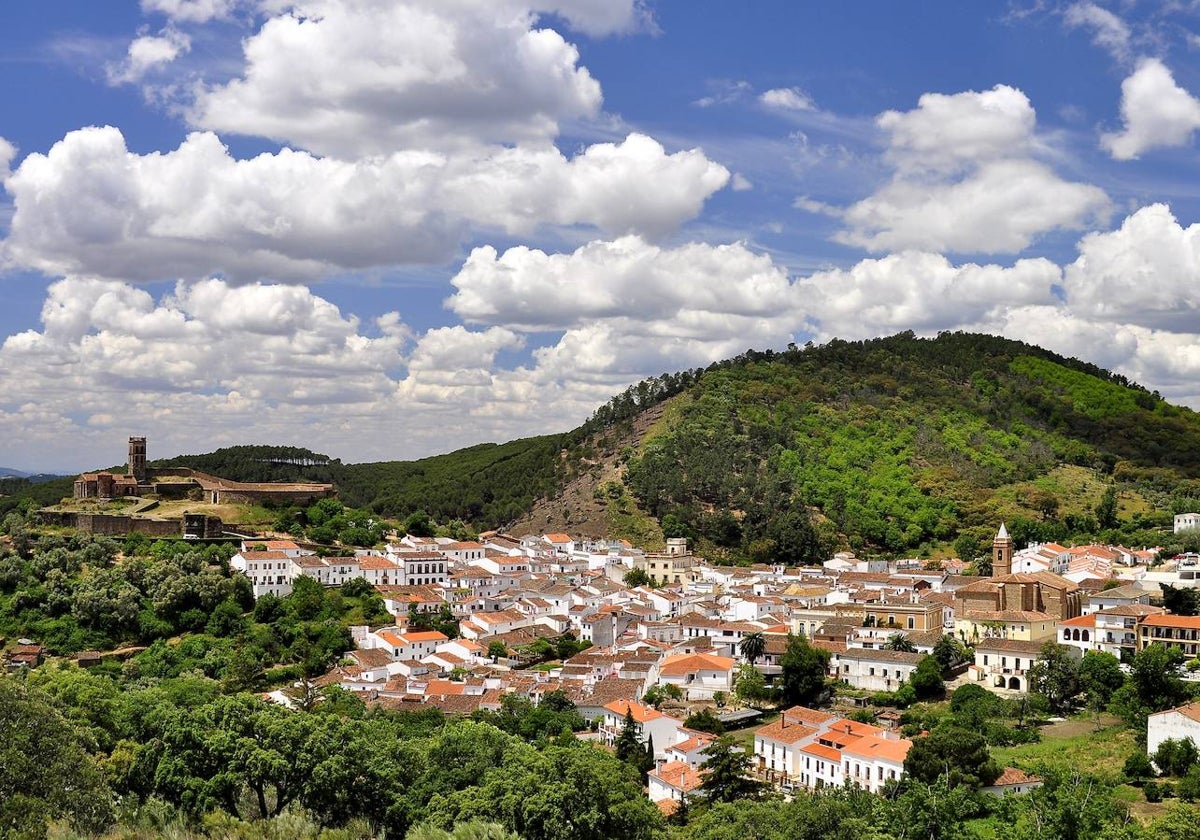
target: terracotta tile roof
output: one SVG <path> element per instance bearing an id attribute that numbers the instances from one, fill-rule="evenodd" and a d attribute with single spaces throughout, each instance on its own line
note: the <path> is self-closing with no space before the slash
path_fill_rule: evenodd
<path id="1" fill-rule="evenodd" d="M 1006 767 L 999 777 L 995 781 L 992 785 L 997 787 L 1002 786 L 1036 783 L 1040 783 L 1042 778 L 1030 775 L 1019 769 L 1014 767 Z"/>
<path id="2" fill-rule="evenodd" d="M 912 744 L 911 740 L 903 739 L 889 739 L 871 735 L 866 735 L 842 748 L 845 753 L 870 759 L 881 759 L 897 763 L 903 763 Z"/>
<path id="3" fill-rule="evenodd" d="M 1200 629 L 1200 616 L 1185 616 L 1169 614 L 1147 616 L 1141 623 L 1145 626 L 1160 627 L 1184 628 L 1191 629 Z"/>
<path id="4" fill-rule="evenodd" d="M 645 706 L 639 703 L 627 700 L 616 700 L 606 704 L 603 708 L 623 719 L 627 712 L 631 713 L 636 723 L 643 723 L 665 717 L 666 716 L 651 707 Z"/>
<path id="5" fill-rule="evenodd" d="M 359 566 L 361 570 L 397 570 L 401 567 L 389 558 L 369 555 L 358 558 Z"/>
<path id="6" fill-rule="evenodd" d="M 711 654 L 695 653 L 693 654 L 685 654 L 669 657 L 661 664 L 660 673 L 666 676 L 680 676 L 703 670 L 732 671 L 736 664 L 734 659 Z"/>
<path id="7" fill-rule="evenodd" d="M 685 763 L 675 761 L 666 763 L 650 773 L 664 783 L 682 791 L 686 793 L 699 787 L 701 780 L 699 772 Z"/>
<path id="8" fill-rule="evenodd" d="M 754 733 L 756 737 L 766 738 L 779 743 L 793 744 L 816 735 L 819 730 L 796 723 L 786 723 L 782 717 L 781 719 L 756 729 Z"/>
<path id="9" fill-rule="evenodd" d="M 429 696 L 458 695 L 465 693 L 465 684 L 461 682 L 457 682 L 446 680 L 432 680 L 427 683 L 425 694 Z"/>
<path id="10" fill-rule="evenodd" d="M 1177 713 L 1182 715 L 1196 722 L 1200 722 L 1200 700 L 1187 705 L 1157 713 L 1150 716 L 1156 716 Z"/>
<path id="11" fill-rule="evenodd" d="M 799 751 L 836 763 L 840 763 L 841 759 L 840 750 L 814 743 L 801 747 Z"/>
<path id="12" fill-rule="evenodd" d="M 1095 613 L 1087 615 L 1083 615 L 1068 619 L 1062 620 L 1057 622 L 1058 626 L 1063 627 L 1095 628 Z"/>
<path id="13" fill-rule="evenodd" d="M 840 659 L 847 659 L 861 661 L 890 662 L 915 665 L 926 655 L 924 654 L 883 649 L 848 648 L 836 655 Z"/>
<path id="14" fill-rule="evenodd" d="M 808 724 L 821 725 L 837 719 L 836 715 L 830 713 L 812 709 L 801 706 L 794 706 L 784 711 L 782 715 L 789 720 Z"/>

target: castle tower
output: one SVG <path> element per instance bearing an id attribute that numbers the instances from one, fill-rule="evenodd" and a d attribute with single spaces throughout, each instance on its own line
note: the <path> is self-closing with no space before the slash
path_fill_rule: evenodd
<path id="1" fill-rule="evenodd" d="M 130 437 L 127 468 L 128 474 L 134 477 L 139 484 L 145 483 L 147 478 L 146 473 L 146 437 Z"/>
<path id="2" fill-rule="evenodd" d="M 1007 532 L 1006 526 L 1002 523 L 993 543 L 992 568 L 992 577 L 998 577 L 1011 574 L 1013 553 L 1012 541 Z"/>

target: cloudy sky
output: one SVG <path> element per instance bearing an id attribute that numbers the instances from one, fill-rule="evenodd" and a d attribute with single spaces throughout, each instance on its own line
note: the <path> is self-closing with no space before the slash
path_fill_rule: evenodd
<path id="1" fill-rule="evenodd" d="M 609 396 L 642 377 L 793 342 L 970 328 L 1020 338 L 1121 371 L 1175 401 L 1200 408 L 1200 186 L 1195 133 L 1200 127 L 1200 11 L 1193 2 L 837 2 L 670 0 L 63 0 L 6 7 L 0 54 L 0 466 L 64 472 L 120 462 L 128 434 L 148 434 L 152 458 L 246 442 L 300 444 L 350 462 L 417 457 L 465 445 L 572 428 Z"/>

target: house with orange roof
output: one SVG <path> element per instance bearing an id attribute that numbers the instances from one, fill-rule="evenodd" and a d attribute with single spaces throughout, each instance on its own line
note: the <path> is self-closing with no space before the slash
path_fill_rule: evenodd
<path id="1" fill-rule="evenodd" d="M 1180 740 L 1191 739 L 1195 745 L 1200 746 L 1200 702 L 1195 702 L 1161 712 L 1149 715 L 1147 730 L 1147 753 L 1152 756 L 1161 744 L 1168 739 Z"/>
<path id="2" fill-rule="evenodd" d="M 675 685 L 681 690 L 686 700 L 711 700 L 717 692 L 729 693 L 733 687 L 733 676 L 737 663 L 733 658 L 707 653 L 697 653 L 676 654 L 663 660 L 658 669 L 658 681 L 665 685 Z"/>
<path id="3" fill-rule="evenodd" d="M 459 626 L 461 635 L 465 638 L 473 640 L 486 636 L 505 634 L 517 629 L 532 626 L 535 622 L 533 618 L 514 609 L 506 609 L 492 612 L 478 612 L 461 621 Z"/>
<path id="4" fill-rule="evenodd" d="M 448 641 L 448 637 L 438 631 L 419 631 L 401 632 L 386 629 L 376 631 L 368 635 L 368 644 L 373 647 L 381 648 L 387 651 L 398 660 L 419 660 L 434 653 L 439 645 Z"/>
<path id="5" fill-rule="evenodd" d="M 1012 767 L 1006 767 L 992 785 L 982 788 L 982 792 L 1001 797 L 1010 794 L 1025 794 L 1043 785 L 1043 780 L 1039 777 L 1028 774 L 1018 768 Z"/>
<path id="6" fill-rule="evenodd" d="M 255 599 L 269 593 L 281 598 L 291 593 L 294 576 L 292 563 L 293 557 L 284 551 L 256 550 L 243 550 L 231 558 L 230 567 L 249 578 Z"/>
<path id="7" fill-rule="evenodd" d="M 371 585 L 397 585 L 403 583 L 403 568 L 397 563 L 388 557 L 381 554 L 365 554 L 358 557 L 360 575 Z"/>
<path id="8" fill-rule="evenodd" d="M 624 729 L 626 714 L 631 715 L 638 732 L 639 741 L 644 744 L 653 739 L 656 760 L 664 759 L 668 748 L 681 740 L 682 722 L 662 713 L 649 706 L 630 700 L 614 700 L 604 705 L 604 714 L 599 723 L 598 734 L 601 742 L 610 746 L 614 745 Z"/>
<path id="9" fill-rule="evenodd" d="M 1137 647 L 1139 651 L 1152 644 L 1160 644 L 1167 647 L 1177 647 L 1189 658 L 1196 658 L 1200 649 L 1200 616 L 1186 616 L 1170 614 L 1145 616 L 1137 626 Z"/>
<path id="10" fill-rule="evenodd" d="M 562 533 L 551 533 L 542 535 L 542 540 L 549 546 L 551 550 L 558 554 L 570 555 L 575 549 L 576 543 L 568 534 Z"/>
<path id="11" fill-rule="evenodd" d="M 877 792 L 887 783 L 900 778 L 903 773 L 903 762 L 912 743 L 891 731 L 871 725 L 844 719 L 832 714 L 802 707 L 795 707 L 785 711 L 779 720 L 756 729 L 754 745 L 757 775 L 784 788 L 802 787 L 812 789 L 849 783 Z"/>
<path id="12" fill-rule="evenodd" d="M 668 808 L 663 808 L 664 812 L 677 810 L 681 802 L 699 788 L 702 780 L 699 771 L 694 767 L 682 762 L 670 761 L 651 771 L 648 775 L 648 796 L 651 801 L 657 803 L 675 803 Z"/>
<path id="13" fill-rule="evenodd" d="M 667 748 L 665 756 L 667 762 L 680 762 L 697 769 L 708 757 L 705 752 L 715 739 L 714 735 L 707 733 L 681 728 L 680 735 L 683 739 Z"/>

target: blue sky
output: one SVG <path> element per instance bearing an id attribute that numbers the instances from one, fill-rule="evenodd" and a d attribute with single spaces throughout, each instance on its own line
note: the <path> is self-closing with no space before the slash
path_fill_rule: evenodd
<path id="1" fill-rule="evenodd" d="M 639 378 L 786 343 L 963 328 L 1005 334 L 1116 369 L 1179 402 L 1200 408 L 1200 207 L 1194 133 L 1200 128 L 1200 13 L 1189 3 L 733 3 L 708 0 L 157 0 L 102 3 L 14 4 L 0 36 L 0 465 L 67 472 L 120 461 L 126 435 L 149 435 L 151 458 L 257 441 L 299 444 L 350 461 L 419 457 L 473 443 L 571 428 L 611 395 Z"/>

